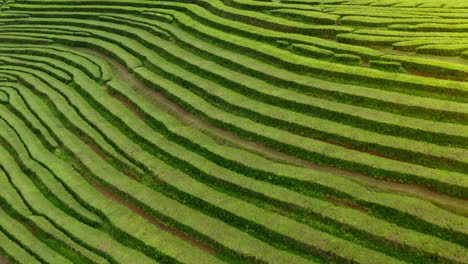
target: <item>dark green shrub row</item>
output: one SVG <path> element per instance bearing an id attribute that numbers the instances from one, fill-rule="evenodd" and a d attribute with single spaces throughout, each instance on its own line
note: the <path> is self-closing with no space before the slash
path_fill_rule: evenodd
<path id="1" fill-rule="evenodd" d="M 467 51 L 462 52 L 462 58 L 468 59 L 468 50 L 465 50 Z"/>
<path id="2" fill-rule="evenodd" d="M 465 23 L 467 22 L 465 19 L 464 24 L 439 24 L 436 20 L 435 23 L 424 23 L 408 26 L 410 27 L 405 28 L 405 30 L 412 31 L 417 31 L 438 32 L 467 32 L 468 30 L 468 24 Z"/>
<path id="3" fill-rule="evenodd" d="M 404 70 L 401 64 L 402 63 L 397 62 L 385 61 L 376 60 L 372 60 L 370 61 L 369 62 L 369 67 L 392 72 L 404 72 Z M 389 58 L 381 57 L 384 59 L 388 59 Z"/>
<path id="4" fill-rule="evenodd" d="M 333 60 L 340 63 L 356 66 L 360 65 L 362 62 L 360 57 L 355 55 L 349 54 L 336 54 L 333 56 Z"/>

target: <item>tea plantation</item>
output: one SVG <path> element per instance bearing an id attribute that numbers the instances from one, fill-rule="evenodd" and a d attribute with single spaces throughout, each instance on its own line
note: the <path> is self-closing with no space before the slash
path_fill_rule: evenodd
<path id="1" fill-rule="evenodd" d="M 114 264 L 177 263 L 200 264 L 223 263 L 361 263 L 376 264 L 399 263 L 468 263 L 468 0 L 35 0 L 0 0 L 0 263 L 50 264 L 85 263 Z"/>

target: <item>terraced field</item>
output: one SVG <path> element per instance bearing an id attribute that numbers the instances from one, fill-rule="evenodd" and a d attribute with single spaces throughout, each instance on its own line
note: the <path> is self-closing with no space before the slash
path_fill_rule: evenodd
<path id="1" fill-rule="evenodd" d="M 232 263 L 468 263 L 468 1 L 462 0 L 56 0 L 3 0 L 0 9 L 0 263 L 125 263 L 187 263 L 191 264 Z"/>

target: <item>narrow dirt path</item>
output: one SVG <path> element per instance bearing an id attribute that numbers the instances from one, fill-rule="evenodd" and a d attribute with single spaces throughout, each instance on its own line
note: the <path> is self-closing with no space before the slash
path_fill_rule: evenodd
<path id="1" fill-rule="evenodd" d="M 368 213 L 368 210 L 363 207 L 360 206 L 346 201 L 340 199 L 335 197 L 327 196 L 329 197 L 326 197 L 327 200 L 344 206 L 349 208 L 353 209 L 366 213 Z"/>
<path id="2" fill-rule="evenodd" d="M 128 83 L 138 92 L 155 106 L 178 119 L 182 123 L 200 131 L 210 137 L 219 144 L 241 149 L 279 163 L 308 168 L 315 171 L 320 171 L 335 174 L 352 180 L 373 191 L 392 193 L 414 197 L 431 202 L 437 206 L 453 213 L 468 217 L 468 200 L 455 197 L 433 191 L 425 187 L 414 184 L 406 184 L 374 178 L 363 174 L 350 172 L 345 170 L 328 167 L 320 166 L 305 160 L 297 158 L 270 148 L 263 145 L 240 138 L 233 133 L 220 129 L 197 117 L 188 111 L 173 102 L 160 93 L 147 86 L 142 82 L 136 78 L 121 64 L 111 57 L 95 51 L 87 49 L 75 49 L 89 54 L 98 56 L 109 62 L 113 69 L 115 79 Z M 128 102 L 123 104 L 128 106 Z"/>
<path id="3" fill-rule="evenodd" d="M 0 253 L 0 264 L 10 264 L 12 263 L 9 259 L 2 255 L 1 256 L 1 251 Z"/>

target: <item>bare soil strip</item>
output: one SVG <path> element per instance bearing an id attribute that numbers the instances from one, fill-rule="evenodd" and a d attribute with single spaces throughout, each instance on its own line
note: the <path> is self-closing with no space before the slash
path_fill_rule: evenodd
<path id="1" fill-rule="evenodd" d="M 352 203 L 339 199 L 335 197 L 329 197 L 331 196 L 325 198 L 327 199 L 327 200 L 344 206 L 353 209 L 366 213 L 368 212 L 368 210 L 358 205 L 356 205 Z"/>
<path id="2" fill-rule="evenodd" d="M 104 86 L 108 94 L 112 96 L 114 98 L 118 100 L 134 113 L 134 114 L 138 116 L 139 118 L 144 120 L 144 116 L 129 102 L 120 96 L 112 93 L 107 87 L 106 85 Z"/>
<path id="3" fill-rule="evenodd" d="M 0 255 L 0 264 L 10 264 L 12 263 L 9 259 L 4 256 Z"/>

